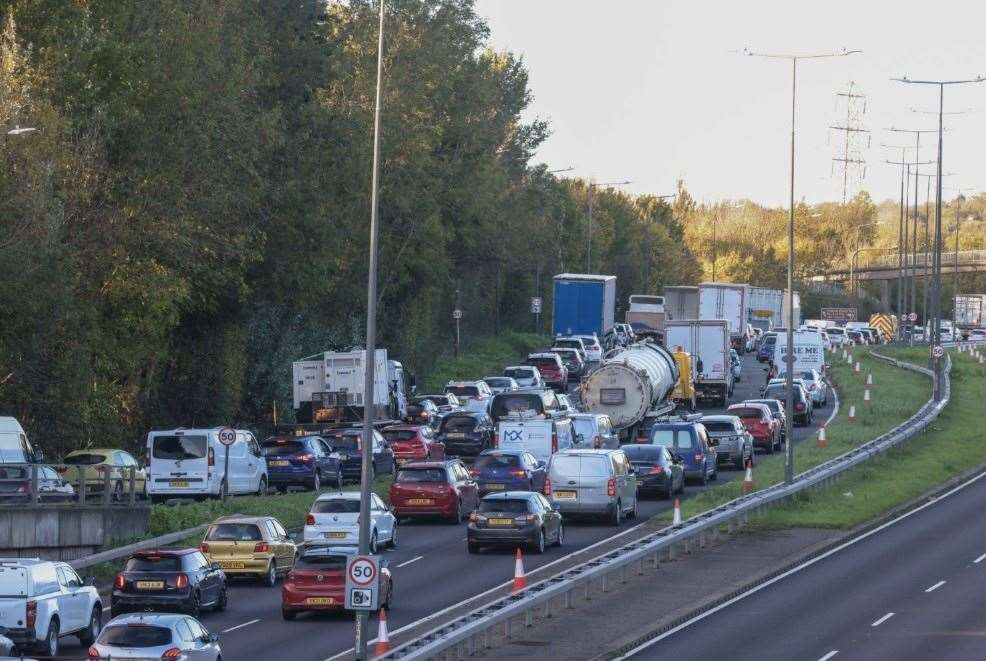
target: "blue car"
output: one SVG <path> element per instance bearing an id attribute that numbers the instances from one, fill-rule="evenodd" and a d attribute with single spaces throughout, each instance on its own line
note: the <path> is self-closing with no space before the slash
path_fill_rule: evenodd
<path id="1" fill-rule="evenodd" d="M 710 438 L 706 429 L 700 422 L 688 421 L 655 422 L 647 438 L 649 444 L 665 446 L 676 457 L 680 457 L 683 463 L 685 478 L 705 485 L 708 481 L 717 479 L 717 455 L 716 446 L 718 441 Z"/>
<path id="2" fill-rule="evenodd" d="M 283 436 L 271 437 L 263 442 L 262 449 L 267 462 L 269 484 L 282 492 L 286 492 L 289 486 L 301 486 L 318 492 L 326 483 L 341 489 L 343 478 L 342 463 L 339 455 L 323 437 L 313 435 L 300 437 L 294 436 Z"/>
<path id="3" fill-rule="evenodd" d="M 773 334 L 767 334 L 761 342 L 757 352 L 757 360 L 762 363 L 767 362 L 773 359 L 775 346 L 777 339 L 777 335 Z"/>
<path id="4" fill-rule="evenodd" d="M 522 491 L 543 491 L 547 471 L 546 464 L 538 460 L 529 452 L 522 450 L 484 450 L 476 459 L 469 471 L 478 484 L 480 495 L 497 492 Z"/>

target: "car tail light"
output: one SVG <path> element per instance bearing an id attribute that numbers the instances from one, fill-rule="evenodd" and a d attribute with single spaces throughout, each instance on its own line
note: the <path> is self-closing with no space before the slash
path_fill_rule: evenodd
<path id="1" fill-rule="evenodd" d="M 189 583 L 189 579 L 187 574 L 181 573 L 176 576 L 176 588 L 181 589 L 188 587 Z"/>
<path id="2" fill-rule="evenodd" d="M 499 442 L 499 435 L 498 431 L 493 434 L 492 442 L 492 446 L 494 449 L 498 448 Z"/>
<path id="3" fill-rule="evenodd" d="M 204 554 L 208 554 L 209 552 L 209 544 L 204 542 L 199 545 L 199 550 Z"/>
<path id="4" fill-rule="evenodd" d="M 254 553 L 267 553 L 270 551 L 270 547 L 268 543 L 264 542 L 258 542 L 255 546 Z"/>
<path id="5" fill-rule="evenodd" d="M 308 514 L 306 517 L 306 525 L 315 525 L 315 518 L 313 514 Z"/>
<path id="6" fill-rule="evenodd" d="M 161 661 L 175 661 L 181 658 L 183 654 L 181 649 L 174 647 L 165 651 L 160 657 Z"/>
<path id="7" fill-rule="evenodd" d="M 704 455 L 701 453 L 695 453 L 694 458 L 695 461 L 698 462 L 702 461 L 704 459 Z"/>
<path id="8" fill-rule="evenodd" d="M 472 477 L 477 477 L 480 473 L 479 469 L 475 468 L 476 467 L 472 467 L 468 469 L 469 475 Z"/>
<path id="9" fill-rule="evenodd" d="M 99 661 L 100 655 L 97 649 L 93 646 L 88 648 L 87 657 L 90 661 Z"/>
<path id="10" fill-rule="evenodd" d="M 662 474 L 664 470 L 662 465 L 656 465 L 650 468 L 649 474 L 653 475 Z"/>
<path id="11" fill-rule="evenodd" d="M 648 438 L 645 436 L 639 436 L 635 438 L 635 443 L 640 444 L 645 444 L 648 442 Z"/>
<path id="12" fill-rule="evenodd" d="M 17 488 L 16 493 L 28 493 L 29 489 L 28 488 L 28 483 L 24 482 L 26 483 L 23 483 Z"/>
<path id="13" fill-rule="evenodd" d="M 609 479 L 607 483 L 607 495 L 611 497 L 616 496 L 616 485 L 614 479 Z"/>
<path id="14" fill-rule="evenodd" d="M 31 628 L 35 626 L 37 619 L 37 602 L 33 600 L 26 601 L 26 627 Z"/>
<path id="15" fill-rule="evenodd" d="M 215 466 L 215 453 L 213 447 L 208 447 L 208 466 L 211 467 Z"/>
<path id="16" fill-rule="evenodd" d="M 552 492 L 551 480 L 547 477 L 544 482 L 543 488 L 543 492 L 545 496 L 550 496 Z"/>
<path id="17" fill-rule="evenodd" d="M 304 463 L 311 463 L 314 459 L 314 455 L 305 453 L 298 458 Z"/>
<path id="18" fill-rule="evenodd" d="M 508 474 L 513 477 L 517 477 L 522 478 L 527 476 L 526 470 L 522 469 L 511 469 Z"/>
<path id="19" fill-rule="evenodd" d="M 557 432 L 553 431 L 552 434 L 551 443 L 552 453 L 558 452 L 558 439 Z"/>
<path id="20" fill-rule="evenodd" d="M 125 578 L 122 573 L 118 573 L 115 578 L 114 583 L 114 588 L 121 590 L 125 588 Z"/>

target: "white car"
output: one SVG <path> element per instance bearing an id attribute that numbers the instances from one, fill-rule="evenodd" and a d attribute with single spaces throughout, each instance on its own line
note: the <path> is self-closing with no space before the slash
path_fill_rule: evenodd
<path id="1" fill-rule="evenodd" d="M 833 344 L 827 332 L 823 330 L 824 331 L 820 331 L 820 335 L 822 339 L 825 350 L 830 351 L 833 349 Z"/>
<path id="2" fill-rule="evenodd" d="M 975 328 L 970 330 L 968 339 L 971 341 L 986 341 L 986 329 L 979 328 Z"/>
<path id="3" fill-rule="evenodd" d="M 520 388 L 545 388 L 546 385 L 537 367 L 535 366 L 510 366 L 505 368 L 504 372 L 504 376 L 513 378 Z"/>
<path id="4" fill-rule="evenodd" d="M 490 388 L 494 395 L 503 392 L 512 391 L 519 388 L 517 381 L 510 377 L 502 376 L 489 376 L 482 379 Z"/>
<path id="5" fill-rule="evenodd" d="M 306 523 L 303 530 L 303 540 L 307 543 L 330 544 L 334 546 L 354 546 L 359 544 L 359 524 L 360 496 L 359 492 L 324 493 L 314 501 L 306 518 Z M 375 493 L 371 493 L 371 529 L 370 552 L 375 555 L 380 545 L 386 544 L 392 548 L 397 545 L 397 520 L 391 511 Z"/>
<path id="6" fill-rule="evenodd" d="M 478 380 L 476 381 L 450 381 L 445 388 L 445 392 L 455 395 L 462 404 L 462 406 L 468 410 L 484 413 L 488 411 L 489 405 L 493 396 L 493 393 L 490 387 L 485 381 Z"/>
<path id="7" fill-rule="evenodd" d="M 808 393 L 815 407 L 823 406 L 827 406 L 828 386 L 821 375 L 817 370 L 810 370 L 796 371 L 794 382 L 800 382 Z M 786 374 L 780 374 L 777 380 L 786 381 Z"/>
<path id="8" fill-rule="evenodd" d="M 90 647 L 89 659 L 183 659 L 209 661 L 217 661 L 222 658 L 218 634 L 211 633 L 195 618 L 187 615 L 146 613 L 122 615 L 115 618 L 103 629 L 94 645 Z"/>
<path id="9" fill-rule="evenodd" d="M 585 347 L 586 360 L 589 362 L 599 362 L 602 360 L 603 350 L 600 342 L 596 335 L 576 335 L 575 337 L 582 340 Z"/>
<path id="10" fill-rule="evenodd" d="M 83 646 L 91 645 L 100 631 L 103 611 L 100 597 L 94 585 L 95 579 L 82 580 L 71 566 L 62 562 L 23 558 L 0 558 L 0 625 L 19 650 L 36 650 L 46 658 L 58 657 L 60 636 L 75 635 Z"/>
<path id="11" fill-rule="evenodd" d="M 851 343 L 843 328 L 836 327 L 832 327 L 826 330 L 826 334 L 833 348 L 838 347 L 842 347 Z"/>

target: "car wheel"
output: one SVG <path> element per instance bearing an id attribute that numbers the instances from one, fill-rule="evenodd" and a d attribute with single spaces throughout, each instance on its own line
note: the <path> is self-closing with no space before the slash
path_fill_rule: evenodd
<path id="1" fill-rule="evenodd" d="M 615 505 L 613 513 L 611 516 L 610 521 L 611 525 L 616 526 L 621 525 L 622 521 L 623 512 L 622 507 L 622 503 L 618 501 Z"/>
<path id="2" fill-rule="evenodd" d="M 98 604 L 93 609 L 90 616 L 89 626 L 79 632 L 78 637 L 81 645 L 86 647 L 92 645 L 99 634 L 101 629 L 101 625 L 102 611 Z"/>
<path id="3" fill-rule="evenodd" d="M 277 576 L 277 568 L 276 561 L 272 560 L 269 564 L 266 572 L 262 580 L 263 585 L 268 588 L 272 587 L 276 584 Z"/>
<path id="4" fill-rule="evenodd" d="M 555 545 L 561 547 L 564 541 L 564 528 L 563 523 L 559 522 L 558 530 L 557 533 L 557 537 Z"/>
<path id="5" fill-rule="evenodd" d="M 718 468 L 717 464 L 714 464 L 713 467 L 710 477 L 710 480 L 715 481 L 717 480 L 718 476 Z"/>
<path id="6" fill-rule="evenodd" d="M 456 508 L 451 519 L 453 524 L 461 524 L 463 518 L 462 509 L 462 505 L 461 500 L 456 500 Z"/>
<path id="7" fill-rule="evenodd" d="M 537 554 L 541 554 L 544 553 L 545 547 L 545 533 L 543 528 L 539 528 L 538 536 L 533 546 L 532 551 Z"/>
<path id="8" fill-rule="evenodd" d="M 288 610 L 282 608 L 282 619 L 286 621 L 294 621 L 297 616 L 297 612 Z"/>
<path id="9" fill-rule="evenodd" d="M 390 582 L 386 600 L 383 602 L 382 607 L 385 610 L 389 611 L 392 607 L 394 587 L 392 578 Z"/>
<path id="10" fill-rule="evenodd" d="M 634 499 L 634 504 L 628 515 L 628 518 L 636 519 L 638 516 L 638 506 L 639 500 L 636 496 Z"/>
<path id="11" fill-rule="evenodd" d="M 467 549 L 469 554 L 478 554 L 480 551 L 480 547 L 477 543 L 469 542 L 467 544 Z"/>
<path id="12" fill-rule="evenodd" d="M 59 632 L 59 624 L 56 618 L 51 619 L 46 635 L 39 648 L 40 653 L 53 659 L 56 658 L 59 652 L 59 642 L 58 638 Z"/>
<path id="13" fill-rule="evenodd" d="M 312 480 L 312 490 L 318 493 L 321 489 L 321 480 L 320 473 L 317 468 L 314 472 Z"/>
<path id="14" fill-rule="evenodd" d="M 119 481 L 115 483 L 111 497 L 113 502 L 119 503 L 123 502 L 124 496 L 124 488 L 123 483 Z"/>
<path id="15" fill-rule="evenodd" d="M 742 451 L 740 455 L 734 463 L 734 470 L 743 470 L 745 464 L 743 455 Z"/>
<path id="16" fill-rule="evenodd" d="M 708 483 L 708 474 L 707 465 L 703 464 L 701 472 L 700 483 L 702 486 L 706 486 Z"/>
<path id="17" fill-rule="evenodd" d="M 221 612 L 226 610 L 228 603 L 227 585 L 226 587 L 225 583 L 221 588 L 218 598 L 214 606 L 214 612 Z"/>
<path id="18" fill-rule="evenodd" d="M 197 619 L 201 616 L 201 599 L 200 595 L 198 591 L 193 593 L 191 604 L 189 608 L 189 614 Z"/>
<path id="19" fill-rule="evenodd" d="M 393 549 L 397 547 L 398 539 L 398 525 L 395 520 L 392 530 L 392 534 L 391 539 L 388 544 L 389 548 Z"/>
<path id="20" fill-rule="evenodd" d="M 378 554 L 378 547 L 377 534 L 375 530 L 372 533 L 369 546 L 370 553 L 374 555 Z"/>

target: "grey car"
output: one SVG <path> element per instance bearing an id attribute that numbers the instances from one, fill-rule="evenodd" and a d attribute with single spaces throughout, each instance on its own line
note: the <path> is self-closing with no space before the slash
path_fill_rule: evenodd
<path id="1" fill-rule="evenodd" d="M 718 440 L 717 453 L 717 463 L 720 465 L 728 463 L 732 463 L 737 470 L 745 468 L 747 460 L 752 465 L 754 460 L 753 437 L 745 428 L 740 419 L 733 415 L 708 415 L 702 417 L 702 423 L 708 433 L 709 437 Z"/>
<path id="2" fill-rule="evenodd" d="M 117 617 L 108 623 L 90 649 L 98 652 L 98 658 L 119 660 L 138 659 L 180 658 L 198 661 L 216 661 L 222 657 L 218 634 L 211 633 L 193 616 L 174 614 L 131 614 Z M 166 658 L 166 652 L 178 648 L 180 655 L 172 651 Z"/>
<path id="3" fill-rule="evenodd" d="M 619 435 L 614 429 L 608 415 L 587 413 L 579 413 L 570 416 L 573 421 L 576 445 L 581 448 L 594 448 L 615 449 L 619 448 Z"/>
<path id="4" fill-rule="evenodd" d="M 613 525 L 620 525 L 624 516 L 635 519 L 638 507 L 636 474 L 623 450 L 603 449 L 569 449 L 555 453 L 550 460 L 545 488 L 545 493 L 551 500 L 553 506 L 564 515 L 585 515 L 603 517 Z"/>

